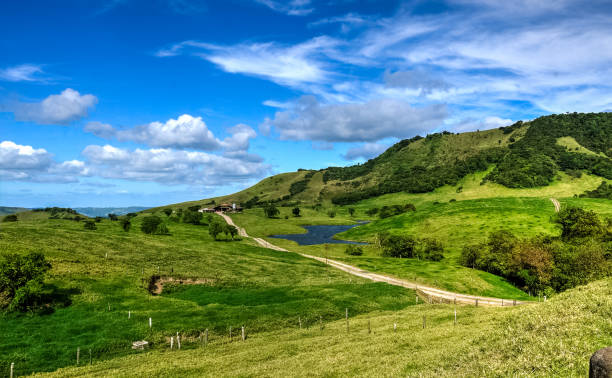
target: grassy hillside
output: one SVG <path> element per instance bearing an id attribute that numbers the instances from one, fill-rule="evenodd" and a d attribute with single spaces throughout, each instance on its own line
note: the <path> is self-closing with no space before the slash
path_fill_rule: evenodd
<path id="1" fill-rule="evenodd" d="M 26 211 L 29 209 L 18 207 L 10 207 L 0 206 L 0 216 L 17 213 L 20 212 Z"/>
<path id="2" fill-rule="evenodd" d="M 81 359 L 88 359 L 90 348 L 95 361 L 132 353 L 130 347 L 133 341 L 145 339 L 162 348 L 167 337 L 178 331 L 193 338 L 209 328 L 211 341 L 224 337 L 232 326 L 235 330 L 244 324 L 251 332 L 267 332 L 295 325 L 300 316 L 305 327 L 334 318 L 347 307 L 354 314 L 385 310 L 398 310 L 414 304 L 414 292 L 356 278 L 299 255 L 258 248 L 249 241 L 213 241 L 209 235 L 207 227 L 175 223 L 159 213 L 167 223 L 172 235 L 146 235 L 139 231 L 142 216 L 134 217 L 132 229 L 126 234 L 118 223 L 106 219 L 97 224 L 97 231 L 85 230 L 82 222 L 60 219 L 48 219 L 50 214 L 42 212 L 29 212 L 17 222 L 3 223 L 0 229 L 0 254 L 42 252 L 53 265 L 46 290 L 54 301 L 54 312 L 47 315 L 0 313 L 0 365 L 3 376 L 11 361 L 16 363 L 18 375 L 35 371 L 51 371 L 74 363 L 76 348 L 81 348 Z M 183 279 L 197 279 L 203 284 L 187 286 L 167 286 L 162 295 L 150 295 L 147 288 L 150 277 L 157 274 L 162 276 Z M 152 331 L 148 326 L 148 318 L 152 318 Z"/>
<path id="3" fill-rule="evenodd" d="M 253 335 L 245 342 L 228 343 L 221 341 L 205 347 L 193 347 L 187 350 L 171 351 L 167 348 L 144 353 L 138 353 L 88 366 L 62 369 L 51 375 L 66 377 L 87 375 L 132 376 L 305 376 L 551 376 L 582 377 L 587 374 L 589 358 L 595 350 L 612 344 L 612 323 L 609 315 L 612 310 L 612 280 L 605 280 L 571 290 L 546 302 L 522 307 L 499 309 L 457 307 L 457 324 L 454 326 L 454 308 L 449 305 L 433 305 L 413 306 L 402 310 L 380 312 L 350 317 L 350 330 L 348 334 L 341 314 L 321 331 L 318 327 L 300 330 L 294 327 L 279 331 Z M 368 333 L 368 323 L 373 331 Z M 427 318 L 423 329 L 423 317 Z"/>

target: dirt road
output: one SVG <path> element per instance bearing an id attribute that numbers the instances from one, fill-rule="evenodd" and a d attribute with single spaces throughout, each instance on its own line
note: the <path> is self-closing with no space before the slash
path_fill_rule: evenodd
<path id="1" fill-rule="evenodd" d="M 432 302 L 458 303 L 465 304 L 491 306 L 511 306 L 525 303 L 524 302 L 505 299 L 484 297 L 457 293 L 450 292 L 387 276 L 371 272 L 334 260 L 301 253 L 297 253 L 307 258 L 311 258 L 353 275 L 378 282 L 385 282 L 389 284 L 416 290 L 421 297 Z M 291 252 L 283 248 L 276 246 L 261 238 L 253 237 L 252 239 L 262 247 L 285 252 Z M 222 213 L 217 213 L 229 224 L 237 227 L 239 231 L 239 235 L 243 237 L 249 237 L 244 229 L 236 225 L 230 217 Z"/>
<path id="2" fill-rule="evenodd" d="M 550 198 L 550 200 L 553 204 L 555 208 L 555 212 L 559 212 L 561 208 L 561 206 L 558 200 L 554 198 Z"/>

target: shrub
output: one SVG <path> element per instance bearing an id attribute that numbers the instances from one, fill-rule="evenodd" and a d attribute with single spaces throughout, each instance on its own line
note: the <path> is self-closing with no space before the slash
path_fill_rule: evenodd
<path id="1" fill-rule="evenodd" d="M 8 215 L 3 218 L 3 222 L 14 222 L 18 221 L 18 218 L 16 214 L 12 214 Z"/>
<path id="2" fill-rule="evenodd" d="M 327 214 L 330 218 L 334 218 L 336 215 L 336 210 L 334 209 L 332 209 L 328 211 Z"/>
<path id="3" fill-rule="evenodd" d="M 222 233 L 223 233 L 224 229 L 224 226 L 218 221 L 213 221 L 209 226 L 209 234 L 215 239 L 213 240 L 217 240 L 217 236 Z"/>
<path id="4" fill-rule="evenodd" d="M 232 241 L 234 238 L 234 236 L 238 234 L 238 230 L 235 226 L 227 224 L 225 226 L 224 232 L 227 236 L 227 234 L 231 235 Z"/>
<path id="5" fill-rule="evenodd" d="M 0 308 L 6 308 L 13 310 L 25 311 L 41 305 L 42 292 L 44 276 L 51 269 L 51 264 L 47 262 L 43 254 L 39 253 L 31 253 L 25 256 L 14 254 L 6 255 L 0 263 Z"/>
<path id="6" fill-rule="evenodd" d="M 84 228 L 88 230 L 96 230 L 97 228 L 95 222 L 96 221 L 90 220 L 86 220 L 84 224 Z"/>
<path id="7" fill-rule="evenodd" d="M 129 218 L 123 218 L 121 221 L 121 226 L 124 231 L 127 232 L 130 230 L 131 226 L 131 222 Z"/>
<path id="8" fill-rule="evenodd" d="M 369 216 L 373 216 L 377 214 L 379 210 L 378 208 L 371 208 L 366 211 L 366 214 Z"/>
<path id="9" fill-rule="evenodd" d="M 569 207 L 564 209 L 560 212 L 555 220 L 562 228 L 562 237 L 567 238 L 586 237 L 599 235 L 603 233 L 603 226 L 596 213 L 592 211 L 585 210 L 577 207 Z"/>
<path id="10" fill-rule="evenodd" d="M 116 221 L 118 220 L 118 216 L 117 215 L 113 213 L 110 213 L 107 215 L 110 220 L 112 221 Z"/>
<path id="11" fill-rule="evenodd" d="M 280 212 L 276 206 L 272 203 L 268 203 L 263 209 L 265 214 L 268 218 L 272 218 L 277 217 L 280 213 Z"/>
<path id="12" fill-rule="evenodd" d="M 296 207 L 292 209 L 292 212 L 295 217 L 299 217 L 300 215 L 300 208 L 298 207 Z"/>
<path id="13" fill-rule="evenodd" d="M 200 205 L 195 205 L 188 207 L 188 210 L 197 212 L 200 208 Z"/>
<path id="14" fill-rule="evenodd" d="M 75 216 L 74 216 L 73 220 L 78 222 L 84 219 L 84 218 L 78 215 L 77 215 Z"/>
<path id="15" fill-rule="evenodd" d="M 346 254 L 354 256 L 361 256 L 363 253 L 363 249 L 361 246 L 352 244 L 350 244 L 346 246 L 345 252 Z"/>
<path id="16" fill-rule="evenodd" d="M 355 208 L 351 207 L 349 207 L 348 210 L 348 212 L 351 217 L 353 216 L 355 212 Z"/>
<path id="17" fill-rule="evenodd" d="M 199 225 L 201 221 L 203 215 L 204 214 L 197 211 L 196 211 L 189 210 L 184 212 L 183 218 L 183 222 L 186 223 L 197 225 Z"/>
<path id="18" fill-rule="evenodd" d="M 100 216 L 96 216 L 95 218 L 95 222 L 98 223 L 100 223 L 103 219 L 104 218 Z"/>
<path id="19" fill-rule="evenodd" d="M 141 231 L 146 234 L 153 234 L 157 231 L 158 227 L 162 222 L 161 218 L 155 215 L 152 215 L 144 217 L 141 226 Z"/>
<path id="20" fill-rule="evenodd" d="M 155 234 L 162 235 L 169 235 L 170 233 L 168 228 L 166 224 L 164 223 L 160 223 L 157 227 L 155 231 Z"/>
<path id="21" fill-rule="evenodd" d="M 164 209 L 163 210 L 163 211 L 166 215 L 167 216 L 169 217 L 173 212 L 174 211 L 170 208 L 166 208 Z"/>

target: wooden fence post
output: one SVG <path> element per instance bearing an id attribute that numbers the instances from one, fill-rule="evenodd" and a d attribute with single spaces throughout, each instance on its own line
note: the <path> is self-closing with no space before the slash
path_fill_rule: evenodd
<path id="1" fill-rule="evenodd" d="M 205 332 L 205 347 L 208 343 L 208 329 L 206 329 Z"/>
<path id="2" fill-rule="evenodd" d="M 454 313 L 454 325 L 458 324 L 457 323 L 457 312 L 455 308 Z"/>
<path id="3" fill-rule="evenodd" d="M 427 328 L 426 327 L 426 317 L 424 314 L 423 319 L 423 329 Z"/>
<path id="4" fill-rule="evenodd" d="M 12 362 L 10 366 L 10 378 L 13 378 L 14 374 L 14 363 Z"/>
<path id="5" fill-rule="evenodd" d="M 301 330 L 302 328 L 302 326 L 301 317 L 298 317 L 299 327 Z"/>
<path id="6" fill-rule="evenodd" d="M 89 351 L 89 365 L 92 365 L 92 352 L 90 348 Z"/>
<path id="7" fill-rule="evenodd" d="M 322 332 L 323 328 L 323 325 L 322 316 L 320 316 L 320 329 Z"/>
<path id="8" fill-rule="evenodd" d="M 372 320 L 368 319 L 368 334 L 372 333 L 371 332 L 371 321 Z"/>
<path id="9" fill-rule="evenodd" d="M 173 349 L 174 343 L 174 336 L 171 336 L 170 343 L 170 348 Z"/>
<path id="10" fill-rule="evenodd" d="M 131 310 L 129 310 L 128 313 L 128 319 L 131 319 Z"/>
<path id="11" fill-rule="evenodd" d="M 242 326 L 242 341 L 245 341 L 246 337 L 245 330 L 245 326 Z"/>
<path id="12" fill-rule="evenodd" d="M 397 328 L 397 323 L 394 323 L 394 332 L 396 332 Z"/>
<path id="13" fill-rule="evenodd" d="M 478 307 L 478 298 L 476 298 L 475 301 L 475 307 Z"/>
<path id="14" fill-rule="evenodd" d="M 150 316 L 149 321 L 149 326 L 151 330 L 152 328 L 152 319 Z"/>
<path id="15" fill-rule="evenodd" d="M 180 339 L 179 332 L 176 333 L 177 345 L 177 347 L 180 351 L 181 347 L 181 344 Z"/>
<path id="16" fill-rule="evenodd" d="M 349 327 L 348 312 L 348 308 L 346 308 L 345 311 L 346 326 L 347 334 L 349 331 Z"/>
<path id="17" fill-rule="evenodd" d="M 231 343 L 232 339 L 232 328 L 230 325 L 229 330 L 229 340 Z"/>
<path id="18" fill-rule="evenodd" d="M 79 365 L 80 355 L 80 347 L 77 347 L 76 360 L 76 364 Z"/>
<path id="19" fill-rule="evenodd" d="M 513 306 L 516 306 L 516 300 L 513 300 Z"/>

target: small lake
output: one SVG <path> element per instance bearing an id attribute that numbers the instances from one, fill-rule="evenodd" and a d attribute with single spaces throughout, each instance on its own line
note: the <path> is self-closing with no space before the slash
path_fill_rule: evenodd
<path id="1" fill-rule="evenodd" d="M 368 222 L 361 222 L 351 225 L 321 225 L 303 226 L 307 231 L 307 233 L 301 234 L 275 235 L 271 235 L 270 237 L 295 241 L 300 245 L 332 244 L 353 244 L 364 245 L 368 243 L 365 243 L 334 239 L 333 236 L 337 234 L 358 226 Z"/>

